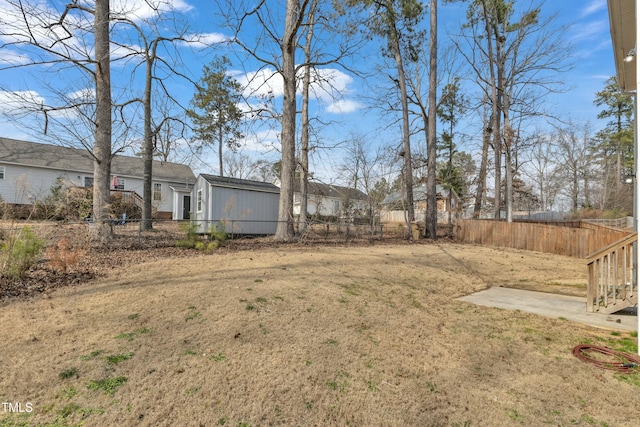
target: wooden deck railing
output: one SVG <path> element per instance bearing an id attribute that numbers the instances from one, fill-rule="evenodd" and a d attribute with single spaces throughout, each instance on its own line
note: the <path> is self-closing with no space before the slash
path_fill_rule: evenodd
<path id="1" fill-rule="evenodd" d="M 588 276 L 587 299 L 587 312 L 613 313 L 635 305 L 638 300 L 638 286 L 634 252 L 638 249 L 638 235 L 634 233 L 622 239 L 587 257 Z"/>
<path id="2" fill-rule="evenodd" d="M 143 210 L 143 202 L 144 204 L 143 198 L 134 191 L 128 190 L 116 190 L 112 189 L 110 194 L 114 195 L 117 194 L 127 203 L 132 203 L 139 208 Z"/>

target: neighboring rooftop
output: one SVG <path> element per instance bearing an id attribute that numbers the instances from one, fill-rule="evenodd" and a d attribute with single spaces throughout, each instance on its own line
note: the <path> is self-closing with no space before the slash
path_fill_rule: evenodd
<path id="1" fill-rule="evenodd" d="M 426 200 L 426 184 L 421 184 L 413 187 L 413 197 L 414 201 L 422 201 Z M 405 194 L 397 191 L 388 196 L 383 200 L 382 204 L 392 204 L 400 202 L 404 200 Z M 449 190 L 445 190 L 439 183 L 436 187 L 436 195 L 445 196 L 448 194 Z"/>
<path id="2" fill-rule="evenodd" d="M 308 194 L 316 195 L 326 197 L 330 197 L 342 199 L 359 200 L 367 200 L 366 194 L 357 189 L 335 185 L 321 183 L 319 182 L 308 182 Z M 300 192 L 300 183 L 296 180 L 294 191 L 296 192 Z"/>
<path id="3" fill-rule="evenodd" d="M 87 150 L 75 148 L 30 142 L 0 137 L 0 163 L 33 166 L 68 171 L 76 171 L 93 174 L 93 158 Z M 192 184 L 195 180 L 195 176 L 189 166 L 176 163 L 153 160 L 153 179 L 163 179 L 171 181 L 183 182 L 188 179 Z M 112 158 L 111 171 L 112 175 L 142 177 L 143 165 L 143 158 L 117 155 Z"/>

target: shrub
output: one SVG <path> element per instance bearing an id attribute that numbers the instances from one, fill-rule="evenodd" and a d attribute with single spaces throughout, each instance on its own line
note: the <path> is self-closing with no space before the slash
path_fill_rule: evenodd
<path id="1" fill-rule="evenodd" d="M 185 222 L 180 225 L 181 229 L 186 235 L 185 239 L 177 240 L 177 247 L 188 248 L 195 248 L 197 243 L 200 241 L 197 231 L 197 224 L 189 222 Z"/>
<path id="2" fill-rule="evenodd" d="M 220 247 L 227 238 L 227 234 L 224 230 L 224 226 L 213 224 L 208 229 L 206 235 L 208 243 L 202 240 L 202 236 L 197 233 L 197 224 L 188 222 L 181 225 L 181 229 L 186 233 L 185 239 L 177 240 L 177 246 L 184 248 L 193 248 L 207 252 L 211 252 Z"/>
<path id="3" fill-rule="evenodd" d="M 4 277 L 8 277 L 15 280 L 21 277 L 35 262 L 39 257 L 44 246 L 44 242 L 38 238 L 30 227 L 24 227 L 16 232 L 11 232 L 4 236 L 4 240 L 0 245 L 0 274 Z"/>
<path id="4" fill-rule="evenodd" d="M 69 267 L 77 263 L 81 252 L 74 248 L 69 238 L 66 237 L 61 239 L 54 245 L 47 250 L 49 260 L 49 264 L 52 268 L 57 269 L 65 273 L 68 271 Z"/>
<path id="5" fill-rule="evenodd" d="M 220 244 L 226 240 L 228 236 L 224 228 L 224 226 L 220 225 L 213 224 L 208 228 L 207 232 L 209 239 Z"/>

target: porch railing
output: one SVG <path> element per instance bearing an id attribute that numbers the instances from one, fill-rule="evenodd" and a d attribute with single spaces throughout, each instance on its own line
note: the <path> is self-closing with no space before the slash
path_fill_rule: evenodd
<path id="1" fill-rule="evenodd" d="M 634 255 L 638 249 L 638 241 L 637 232 L 622 239 L 587 257 L 588 276 L 587 299 L 587 312 L 612 313 L 619 311 L 637 304 L 638 284 L 635 257 Z"/>
<path id="2" fill-rule="evenodd" d="M 109 191 L 111 191 L 111 195 L 119 195 L 125 203 L 132 203 L 139 208 L 143 210 L 143 205 L 144 203 L 143 198 L 134 191 L 130 190 L 117 190 L 113 189 Z"/>

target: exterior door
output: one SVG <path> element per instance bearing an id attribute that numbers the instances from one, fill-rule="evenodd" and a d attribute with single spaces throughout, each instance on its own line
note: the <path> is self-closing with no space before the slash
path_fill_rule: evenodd
<path id="1" fill-rule="evenodd" d="M 190 201 L 191 199 L 189 195 L 185 195 L 183 198 L 183 218 L 181 219 L 190 219 Z"/>

